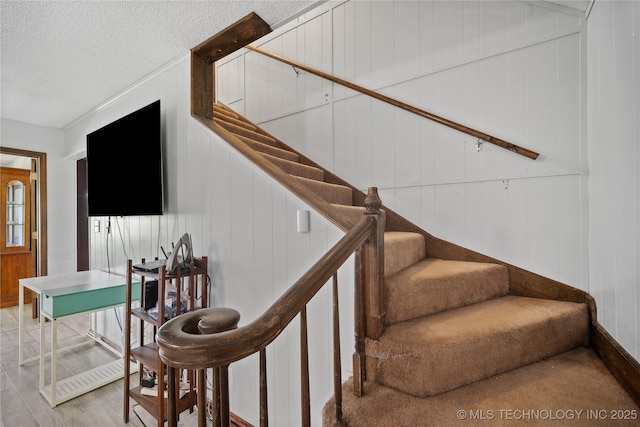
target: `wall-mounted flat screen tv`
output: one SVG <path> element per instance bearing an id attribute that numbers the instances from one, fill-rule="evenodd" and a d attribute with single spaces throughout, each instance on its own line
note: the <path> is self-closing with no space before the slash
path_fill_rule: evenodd
<path id="1" fill-rule="evenodd" d="M 87 172 L 88 216 L 96 216 L 162 215 L 163 211 L 163 174 L 160 99 L 87 135 Z"/>

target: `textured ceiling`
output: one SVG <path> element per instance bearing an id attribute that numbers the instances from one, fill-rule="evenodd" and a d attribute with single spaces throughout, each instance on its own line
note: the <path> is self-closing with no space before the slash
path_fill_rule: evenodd
<path id="1" fill-rule="evenodd" d="M 72 1 L 52 1 L 0 0 L 1 35 L 0 42 L 0 100 L 0 117 L 56 128 L 62 128 L 164 65 L 187 52 L 193 47 L 254 10 L 272 27 L 323 1 L 311 0 L 270 1 L 264 0 L 157 1 L 139 0 L 114 1 L 96 0 Z M 553 2 L 584 11 L 591 0 L 553 0 Z"/>
<path id="2" fill-rule="evenodd" d="M 56 128 L 62 128 L 162 66 L 183 55 L 196 45 L 253 11 L 273 27 L 315 4 L 317 0 L 265 1 L 236 0 L 190 1 L 0 1 L 1 30 L 1 62 L 0 117 Z"/>

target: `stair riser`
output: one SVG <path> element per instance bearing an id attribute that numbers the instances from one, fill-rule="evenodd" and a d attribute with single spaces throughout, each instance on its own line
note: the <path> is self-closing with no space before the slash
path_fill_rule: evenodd
<path id="1" fill-rule="evenodd" d="M 297 162 L 299 161 L 299 157 L 296 153 L 286 150 L 278 148 L 268 144 L 261 143 L 239 135 L 238 137 L 254 149 L 262 153 L 267 154 L 286 160 Z"/>
<path id="2" fill-rule="evenodd" d="M 509 290 L 508 273 L 507 269 L 501 265 L 479 263 L 463 262 L 428 259 L 414 265 L 386 279 L 385 292 L 386 319 L 387 325 L 473 304 L 508 295 Z"/>
<path id="3" fill-rule="evenodd" d="M 230 132 L 239 135 L 243 136 L 262 143 L 271 145 L 275 146 L 277 142 L 273 138 L 250 130 L 243 127 L 238 126 L 218 118 L 214 117 L 214 121 L 223 127 Z"/>
<path id="4" fill-rule="evenodd" d="M 307 166 L 302 164 L 281 159 L 277 157 L 266 154 L 262 154 L 267 158 L 274 163 L 280 167 L 286 172 L 290 174 L 302 177 L 319 181 L 324 181 L 324 172 L 320 169 L 312 167 Z"/>
<path id="5" fill-rule="evenodd" d="M 366 345 L 367 379 L 415 396 L 426 397 L 449 391 L 569 350 L 588 343 L 588 313 L 585 305 L 576 304 L 568 309 L 561 308 L 559 313 L 550 314 L 542 307 L 531 309 L 522 306 L 522 311 L 536 314 L 538 320 L 523 322 L 515 320 L 513 325 L 491 326 L 489 333 L 481 328 L 481 333 L 464 333 L 459 320 L 452 326 L 445 322 L 423 323 L 411 339 L 398 340 L 389 327 L 380 341 L 368 340 Z M 462 311 L 458 314 L 470 322 L 469 331 L 475 330 L 473 323 L 492 322 L 496 319 L 469 316 Z M 513 305 L 514 317 L 518 316 L 518 305 Z M 449 315 L 465 308 L 442 313 Z M 407 325 L 413 322 L 405 322 L 393 326 Z M 509 322 L 507 315 L 504 322 Z"/>
<path id="6" fill-rule="evenodd" d="M 223 107 L 214 104 L 213 114 L 218 116 L 226 117 L 234 119 L 240 119 L 239 115 Z"/>
<path id="7" fill-rule="evenodd" d="M 384 270 L 387 277 L 405 269 L 415 263 L 424 259 L 426 251 L 424 237 L 418 233 L 400 232 L 385 232 L 384 243 L 385 252 L 384 259 Z"/>
<path id="8" fill-rule="evenodd" d="M 256 132 L 259 131 L 257 127 L 249 123 L 239 119 L 237 119 L 229 115 L 225 115 L 223 112 L 223 114 L 219 114 L 215 117 L 218 119 L 223 120 L 226 122 L 242 128 Z"/>
<path id="9" fill-rule="evenodd" d="M 352 205 L 353 201 L 353 192 L 351 188 L 308 179 L 294 176 L 295 178 L 312 191 L 319 196 L 323 198 L 330 203 L 346 205 Z"/>

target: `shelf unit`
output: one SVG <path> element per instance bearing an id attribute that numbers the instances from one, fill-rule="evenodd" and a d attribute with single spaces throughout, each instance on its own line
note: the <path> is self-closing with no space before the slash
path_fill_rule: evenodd
<path id="1" fill-rule="evenodd" d="M 165 390 L 166 365 L 161 363 L 155 338 L 158 328 L 174 313 L 166 308 L 167 303 L 173 308 L 175 303 L 175 313 L 182 313 L 208 307 L 208 289 L 207 258 L 196 259 L 186 268 L 178 267 L 175 273 L 167 273 L 165 266 L 161 266 L 156 273 L 135 268 L 129 259 L 127 266 L 127 282 L 124 327 L 125 335 L 124 351 L 125 359 L 139 364 L 139 379 L 137 384 L 131 384 L 129 364 L 125 364 L 124 381 L 124 423 L 129 421 L 130 398 L 132 399 L 153 416 L 157 421 L 159 427 L 163 426 L 167 418 L 167 400 L 161 391 L 155 397 L 143 393 L 142 380 L 146 372 L 152 374 L 155 379 L 157 390 Z M 157 280 L 157 316 L 152 315 L 142 307 L 133 306 L 134 299 L 132 294 L 134 275 L 140 277 L 140 302 L 144 301 L 146 284 Z M 177 403 L 179 413 L 188 409 L 192 412 L 197 402 L 194 371 L 179 371 L 176 380 L 178 382 L 185 377 L 189 385 L 184 394 Z M 138 321 L 138 347 L 131 347 L 131 320 Z M 153 338 L 145 343 L 145 324 L 153 328 Z M 169 290 L 175 293 L 171 301 L 166 298 Z M 187 307 L 183 307 L 183 302 L 187 302 Z"/>

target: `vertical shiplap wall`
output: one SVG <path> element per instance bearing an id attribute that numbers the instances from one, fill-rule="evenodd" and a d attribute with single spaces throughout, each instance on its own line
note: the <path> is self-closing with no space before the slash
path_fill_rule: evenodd
<path id="1" fill-rule="evenodd" d="M 640 356 L 640 64 L 640 4 L 636 2 L 610 2 L 596 1 L 588 19 L 588 78 L 589 100 L 588 104 L 589 212 L 589 258 L 590 290 L 598 303 L 600 321 L 637 360 Z"/>
<path id="2" fill-rule="evenodd" d="M 536 162 L 484 143 L 478 150 L 475 139 L 343 88 L 251 52 L 240 54 L 218 65 L 220 77 L 244 70 L 244 74 L 232 77 L 232 85 L 220 80 L 219 97 L 322 165 L 361 189 L 377 185 L 385 204 L 437 236 L 586 290 L 588 271 L 586 243 L 587 230 L 584 83 L 584 16 L 565 8 L 539 2 L 487 1 L 477 2 L 435 1 L 351 1 L 328 3 L 262 40 L 262 47 L 434 113 L 542 153 Z"/>
<path id="3" fill-rule="evenodd" d="M 162 256 L 160 245 L 167 248 L 185 232 L 191 232 L 195 254 L 209 256 L 209 270 L 212 281 L 211 305 L 231 307 L 241 312 L 241 326 L 249 323 L 262 313 L 344 234 L 322 218 L 311 213 L 310 233 L 298 233 L 296 229 L 297 211 L 310 208 L 289 194 L 217 136 L 190 117 L 189 98 L 190 64 L 187 55 L 115 98 L 67 129 L 64 135 L 64 148 L 68 156 L 82 157 L 86 134 L 157 99 L 161 99 L 166 189 L 166 213 L 161 216 L 110 218 L 112 232 L 107 234 L 104 225 L 108 218 L 92 218 L 90 226 L 90 267 L 124 274 L 127 258 L 137 260 Z M 298 319 L 294 319 L 292 327 L 268 350 L 269 412 L 272 426 L 300 425 L 300 359 Z M 313 424 L 320 425 L 322 407 L 332 394 L 330 319 L 331 299 L 325 290 L 308 307 Z M 231 365 L 231 410 L 254 424 L 258 425 L 258 359 L 253 357 Z M 353 266 L 350 260 L 340 273 L 343 333 L 342 358 L 345 362 L 345 377 L 349 375 L 351 355 L 353 351 Z M 118 311 L 118 320 L 111 310 L 101 314 L 102 334 L 119 343 L 122 311 Z M 94 219 L 102 221 L 101 232 L 93 232 Z M 118 173 L 118 166 L 114 164 L 114 173 Z"/>
<path id="4" fill-rule="evenodd" d="M 478 150 L 474 139 L 392 108 L 247 51 L 217 65 L 220 73 L 235 66 L 233 97 L 219 85 L 219 96 L 292 146 L 360 188 L 379 186 L 383 202 L 432 234 L 592 293 L 598 303 L 600 320 L 633 356 L 640 357 L 639 233 L 638 80 L 638 5 L 633 2 L 596 2 L 588 22 L 582 12 L 543 2 L 485 1 L 339 1 L 328 3 L 262 40 L 262 47 L 427 110 L 542 153 L 535 162 L 483 143 Z"/>

